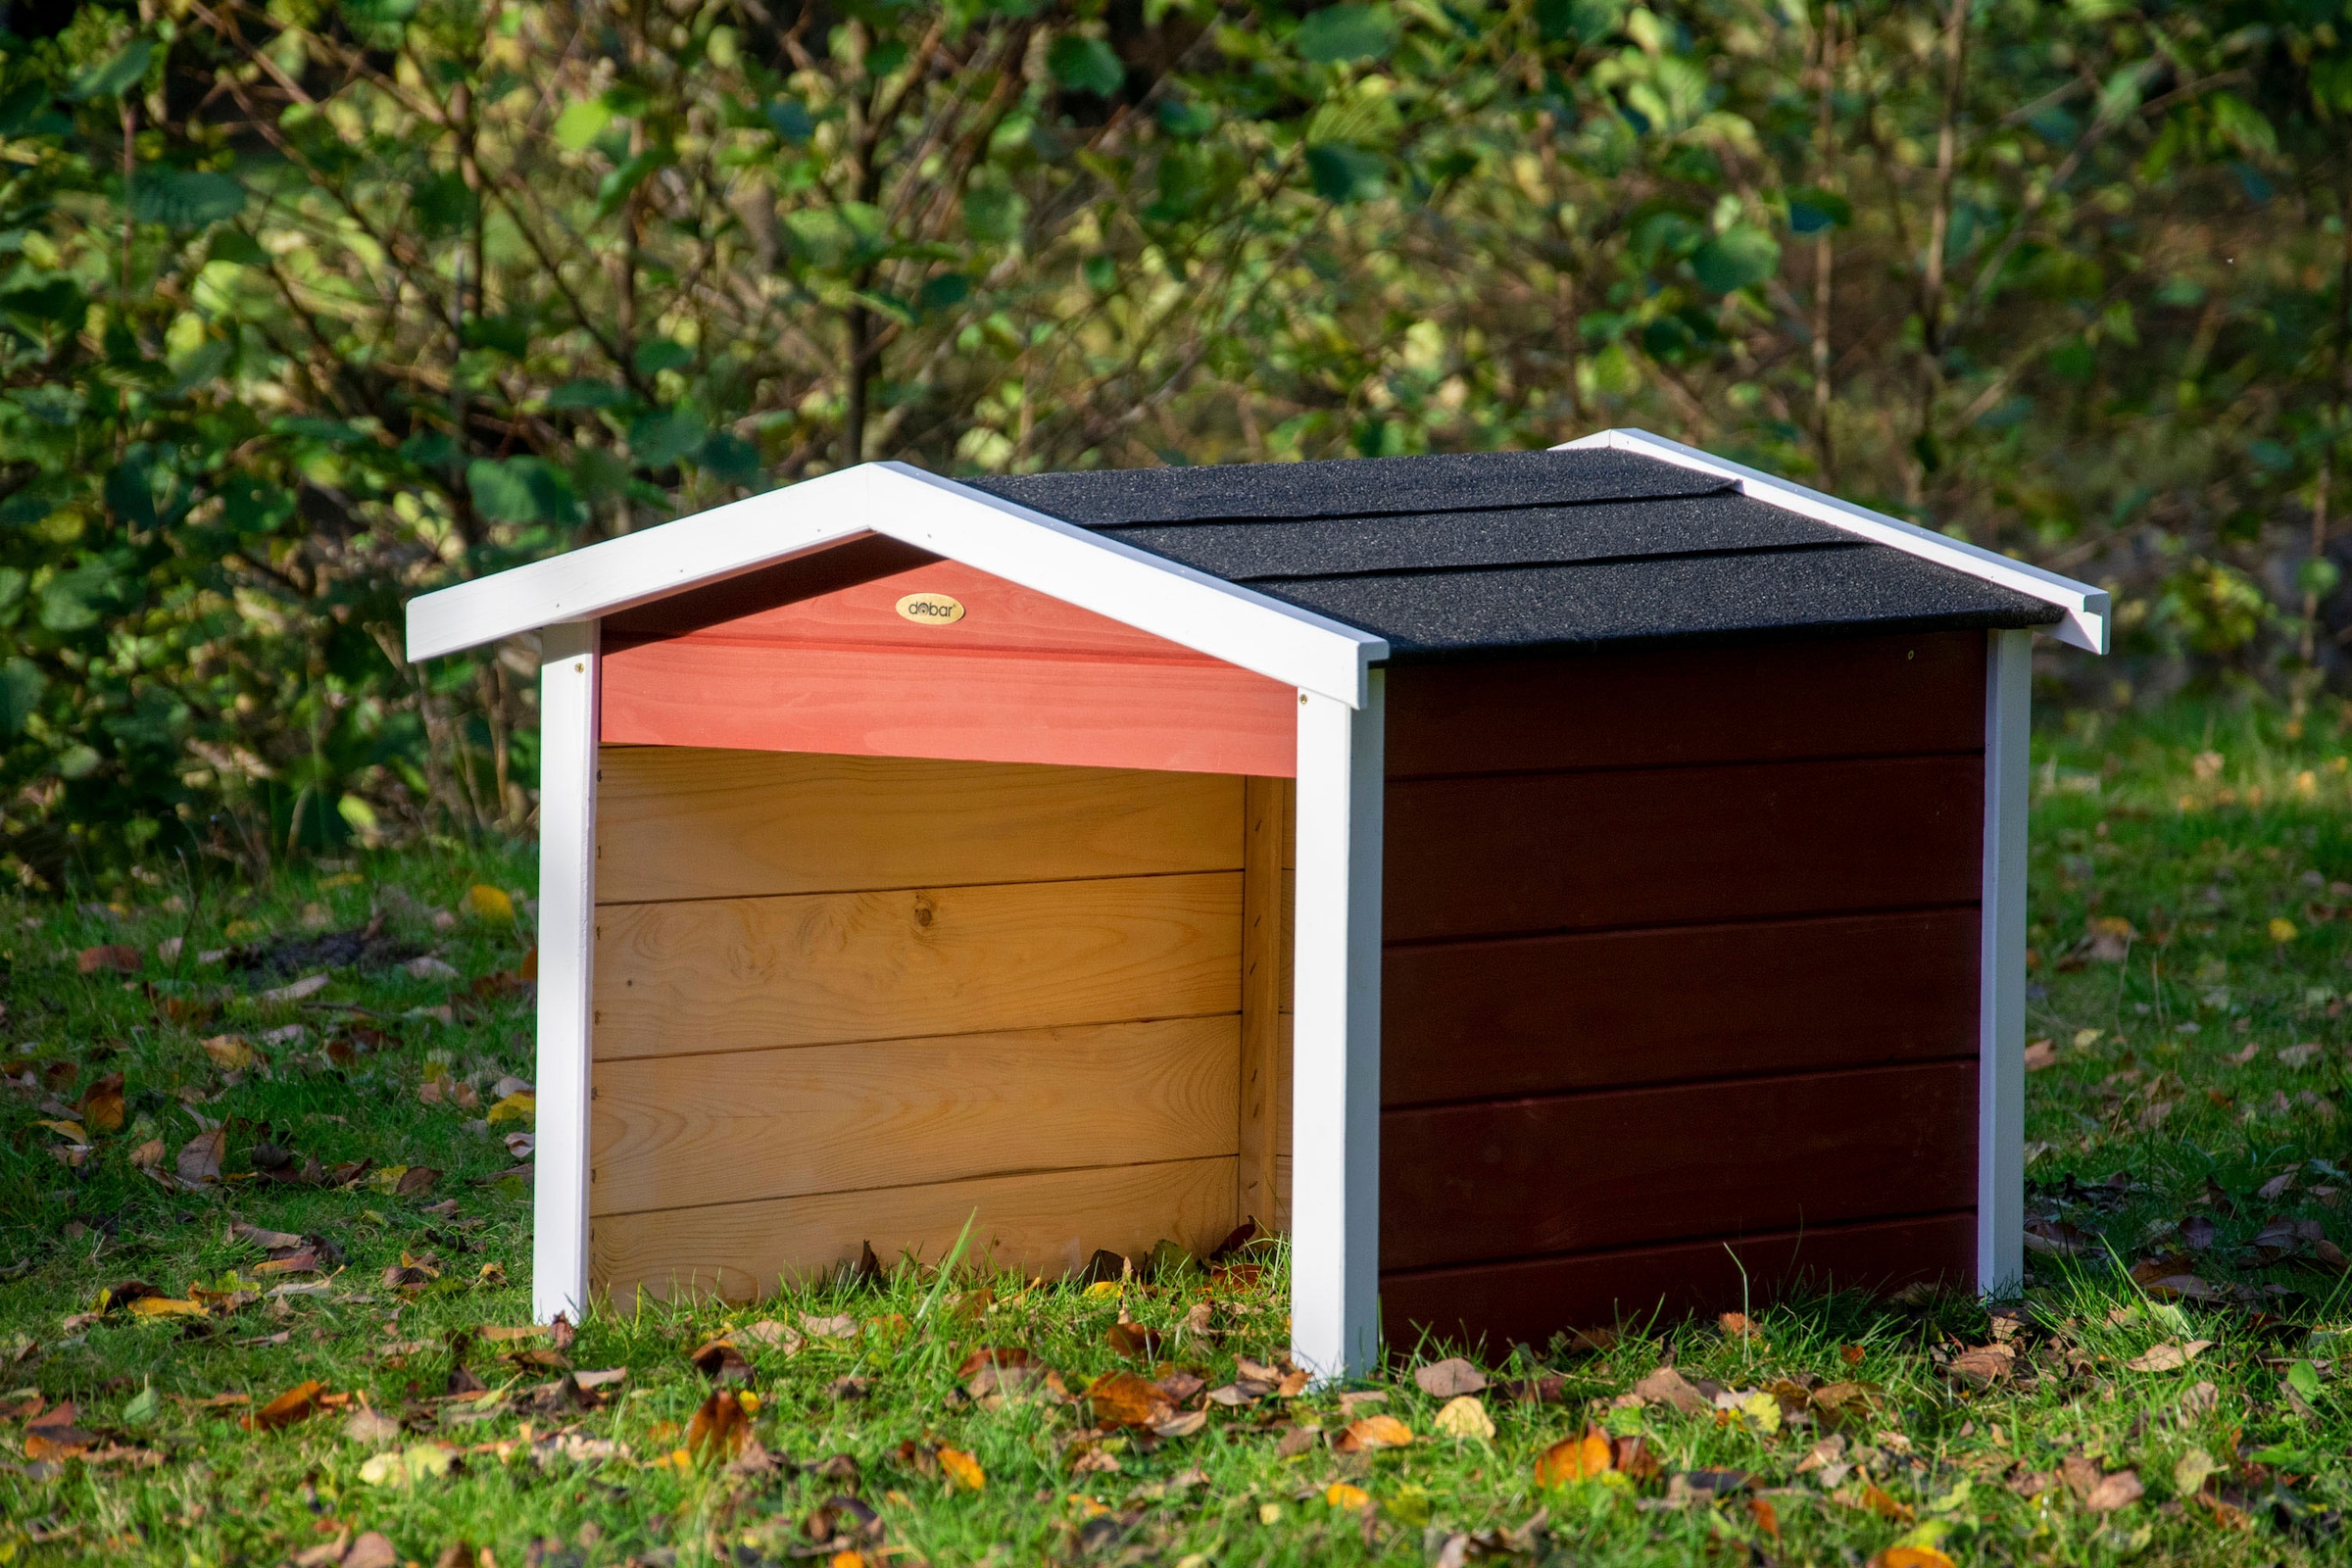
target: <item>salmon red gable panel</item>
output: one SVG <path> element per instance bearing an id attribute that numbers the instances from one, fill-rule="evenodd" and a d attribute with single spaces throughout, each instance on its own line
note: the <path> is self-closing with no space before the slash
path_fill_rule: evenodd
<path id="1" fill-rule="evenodd" d="M 1295 774 L 1296 696 L 1291 688 L 1084 609 L 888 539 L 870 538 L 607 617 L 600 732 L 604 742 L 1064 764 L 1282 776 Z"/>

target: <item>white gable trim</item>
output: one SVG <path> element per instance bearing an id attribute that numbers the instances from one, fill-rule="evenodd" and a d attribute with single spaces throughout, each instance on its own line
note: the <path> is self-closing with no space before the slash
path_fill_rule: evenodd
<path id="1" fill-rule="evenodd" d="M 564 621 L 596 618 L 871 533 L 894 537 L 1271 678 L 1360 709 L 1368 701 L 1368 669 L 1390 654 L 1385 640 L 900 463 L 875 462 L 415 599 L 408 607 L 408 658 L 420 661 Z"/>
<path id="2" fill-rule="evenodd" d="M 2111 612 L 2111 596 L 2103 590 L 1710 455 L 1689 446 L 1637 429 L 1611 429 L 1561 445 L 1551 450 L 1606 449 L 1626 452 L 1737 480 L 1745 495 L 2054 605 L 2065 612 L 2065 618 L 2048 631 L 2061 641 L 2103 655 L 2108 649 Z"/>

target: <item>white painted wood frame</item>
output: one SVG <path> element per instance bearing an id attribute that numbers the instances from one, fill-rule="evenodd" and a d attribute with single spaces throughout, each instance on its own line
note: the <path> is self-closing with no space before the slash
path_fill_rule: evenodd
<path id="1" fill-rule="evenodd" d="M 416 661 L 491 642 L 547 624 L 601 616 L 869 534 L 894 537 L 1262 675 L 1361 707 L 1369 666 L 1389 655 L 1384 639 L 900 462 L 867 464 L 419 597 L 407 607 L 407 657 Z"/>
<path id="2" fill-rule="evenodd" d="M 540 882 L 532 1303 L 535 1320 L 548 1322 L 561 1312 L 578 1323 L 589 1300 L 590 1084 L 595 896 L 595 830 L 598 754 L 599 625 L 594 621 L 571 621 L 545 628 L 541 676 Z"/>
<path id="3" fill-rule="evenodd" d="M 1742 494 L 2051 604 L 2064 612 L 2064 619 L 2048 629 L 2051 636 L 2098 655 L 2107 652 L 2112 597 L 2104 590 L 1734 463 L 1678 442 L 1637 429 L 1610 429 L 1564 444 L 1551 450 L 1606 449 L 1630 453 L 1738 481 Z"/>
<path id="4" fill-rule="evenodd" d="M 1980 1000 L 1980 1053 L 1977 1284 L 1984 1294 L 2012 1295 L 2023 1282 L 2023 1253 L 2025 974 L 2030 787 L 2030 715 L 2033 632 L 2011 629 L 1987 633 Z"/>
<path id="5" fill-rule="evenodd" d="M 1301 689 L 1298 735 L 1294 981 L 1292 1240 L 1292 1353 L 1298 1364 L 1325 1380 L 1364 1375 L 1379 1356 L 1380 969 L 1382 945 L 1382 837 L 1385 790 L 1384 671 L 1374 669 L 1362 710 Z"/>

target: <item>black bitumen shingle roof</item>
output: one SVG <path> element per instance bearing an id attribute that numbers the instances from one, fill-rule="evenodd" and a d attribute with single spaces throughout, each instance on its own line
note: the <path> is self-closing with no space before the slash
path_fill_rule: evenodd
<path id="1" fill-rule="evenodd" d="M 964 480 L 970 486 L 1386 638 L 1396 658 L 1431 657 L 1535 647 L 1713 640 L 1830 628 L 1896 632 L 2048 625 L 2062 617 L 2055 606 L 1740 494 L 1737 483 L 1630 452 L 1593 449 L 1040 474 Z"/>

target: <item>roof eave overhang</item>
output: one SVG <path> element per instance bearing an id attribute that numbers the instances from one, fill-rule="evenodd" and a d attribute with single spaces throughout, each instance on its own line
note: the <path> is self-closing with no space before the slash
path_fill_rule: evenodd
<path id="1" fill-rule="evenodd" d="M 1639 429 L 1611 429 L 1560 445 L 1552 450 L 1607 449 L 1628 452 L 1737 481 L 1745 495 L 2050 604 L 2063 614 L 2047 633 L 2063 642 L 2102 655 L 2109 649 L 2112 599 L 2106 591 L 1711 455 L 1694 448 Z"/>
<path id="2" fill-rule="evenodd" d="M 893 537 L 1257 673 L 1360 709 L 1369 701 L 1369 668 L 1390 654 L 1383 639 L 904 464 L 873 462 L 412 600 L 407 614 L 407 657 L 419 662 L 563 622 L 591 620 L 872 533 Z"/>

